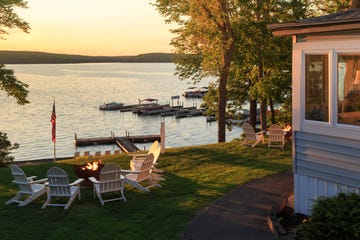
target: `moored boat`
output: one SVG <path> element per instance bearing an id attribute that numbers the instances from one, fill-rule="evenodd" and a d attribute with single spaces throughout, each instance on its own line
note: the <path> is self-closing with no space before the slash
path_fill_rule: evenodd
<path id="1" fill-rule="evenodd" d="M 120 110 L 124 105 L 124 103 L 112 102 L 108 103 L 105 103 L 99 106 L 99 110 Z"/>
<path id="2" fill-rule="evenodd" d="M 201 88 L 195 87 L 189 87 L 183 94 L 184 97 L 189 98 L 202 98 L 208 91 L 208 87 L 199 87 Z"/>

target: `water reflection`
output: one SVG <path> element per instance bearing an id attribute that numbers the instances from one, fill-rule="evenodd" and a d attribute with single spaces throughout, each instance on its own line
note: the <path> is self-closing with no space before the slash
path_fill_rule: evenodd
<path id="1" fill-rule="evenodd" d="M 0 115 L 0 131 L 7 132 L 10 141 L 20 143 L 20 148 L 13 153 L 16 160 L 28 160 L 53 157 L 53 144 L 51 140 L 51 126 L 50 121 L 53 99 L 56 98 L 57 126 L 57 137 L 56 150 L 58 158 L 72 156 L 75 151 L 97 151 L 114 150 L 116 146 L 100 146 L 76 148 L 74 144 L 74 136 L 75 132 L 79 137 L 95 137 L 110 136 L 112 131 L 117 136 L 124 136 L 127 131 L 132 135 L 153 134 L 158 134 L 160 130 L 160 123 L 164 120 L 166 129 L 166 147 L 175 147 L 197 145 L 217 142 L 217 124 L 206 124 L 205 117 L 184 118 L 179 121 L 172 117 L 161 118 L 160 116 L 138 116 L 128 112 L 122 113 L 118 111 L 104 112 L 97 109 L 102 102 L 116 101 L 128 104 L 137 103 L 138 99 L 151 98 L 158 98 L 160 103 L 170 103 L 171 96 L 180 95 L 189 85 L 185 81 L 180 81 L 173 75 L 175 66 L 169 63 L 105 63 L 93 64 L 68 64 L 8 65 L 7 67 L 15 70 L 15 74 L 19 80 L 29 84 L 29 98 L 30 104 L 23 106 L 17 106 L 15 100 L 7 97 L 4 92 L 0 90 L 0 101 L 3 114 Z M 201 99 L 186 99 L 181 97 L 180 102 L 185 106 L 201 105 Z M 241 132 L 241 128 L 235 128 L 227 134 L 227 140 L 239 137 Z M 207 85 L 203 81 L 200 86 Z M 145 146 L 139 146 L 142 150 Z"/>

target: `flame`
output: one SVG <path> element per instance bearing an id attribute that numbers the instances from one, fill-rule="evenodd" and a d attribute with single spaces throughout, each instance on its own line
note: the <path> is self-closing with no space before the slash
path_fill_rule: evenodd
<path id="1" fill-rule="evenodd" d="M 288 125 L 282 130 L 287 131 L 291 131 L 292 127 L 289 125 Z"/>
<path id="2" fill-rule="evenodd" d="M 87 163 L 83 168 L 82 166 L 82 170 L 89 170 L 96 171 L 99 167 L 100 163 L 101 165 L 101 160 L 97 161 L 91 162 L 87 162 Z"/>

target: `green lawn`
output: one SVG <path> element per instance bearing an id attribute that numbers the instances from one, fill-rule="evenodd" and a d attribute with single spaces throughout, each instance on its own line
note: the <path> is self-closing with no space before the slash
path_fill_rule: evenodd
<path id="1" fill-rule="evenodd" d="M 12 177 L 9 168 L 0 168 L 0 235 L 2 240 L 11 239 L 49 239 L 135 239 L 139 240 L 146 239 L 181 239 L 185 226 L 196 214 L 200 210 L 209 205 L 215 200 L 239 185 L 253 179 L 291 169 L 291 147 L 289 143 L 284 149 L 268 148 L 264 145 L 259 145 L 255 148 L 240 145 L 240 141 L 236 140 L 229 143 L 173 149 L 168 149 L 158 158 L 159 168 L 165 170 L 164 175 L 166 179 L 162 184 L 162 188 L 152 188 L 151 193 L 144 193 L 126 185 L 125 194 L 127 199 L 126 203 L 119 201 L 106 203 L 103 208 L 98 200 L 93 198 L 92 189 L 81 189 L 81 200 L 76 199 L 67 211 L 60 207 L 50 207 L 40 210 L 46 198 L 46 194 L 25 207 L 19 207 L 15 204 L 6 206 L 5 202 L 17 193 L 17 187 L 11 183 Z M 37 175 L 39 179 L 46 177 L 46 172 L 51 166 L 56 165 L 64 169 L 68 174 L 71 182 L 76 179 L 72 166 L 75 160 L 67 160 L 52 164 L 27 165 L 22 167 L 27 176 Z M 103 163 L 116 162 L 123 168 L 128 169 L 130 156 L 122 154 L 117 156 L 102 157 Z M 88 161 L 84 157 L 76 163 Z"/>

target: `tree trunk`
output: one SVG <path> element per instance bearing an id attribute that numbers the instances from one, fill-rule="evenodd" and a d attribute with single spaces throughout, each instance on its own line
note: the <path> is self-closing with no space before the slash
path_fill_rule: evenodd
<path id="1" fill-rule="evenodd" d="M 220 76 L 218 92 L 218 142 L 225 142 L 226 140 L 226 116 L 227 94 L 227 82 L 231 64 L 233 58 L 235 45 L 234 41 L 232 40 L 227 39 L 226 43 L 227 42 L 231 43 L 229 47 L 225 46 L 224 45 L 223 56 L 223 67 Z"/>
<path id="2" fill-rule="evenodd" d="M 254 129 L 256 125 L 257 113 L 257 101 L 255 100 L 251 100 L 250 102 L 249 117 L 249 121 L 250 125 L 252 125 Z"/>
<path id="3" fill-rule="evenodd" d="M 226 93 L 227 75 L 226 77 L 222 74 L 219 82 L 218 95 L 218 142 L 225 142 L 226 140 L 226 98 Z"/>
<path id="4" fill-rule="evenodd" d="M 261 101 L 260 106 L 260 115 L 261 129 L 262 131 L 266 131 L 267 119 L 266 113 L 267 109 L 266 97 L 264 100 L 264 97 Z M 260 56 L 262 56 L 261 48 L 259 47 L 258 51 L 259 61 L 257 69 L 258 73 L 257 78 L 258 76 L 258 82 L 262 82 L 263 76 L 263 67 Z"/>
<path id="5" fill-rule="evenodd" d="M 261 129 L 262 131 L 266 131 L 267 123 L 267 115 L 266 117 L 267 109 L 267 105 L 266 100 L 263 100 L 260 105 L 260 109 L 261 125 Z"/>
<path id="6" fill-rule="evenodd" d="M 223 22 L 219 22 L 215 21 L 217 24 L 221 33 L 222 43 L 222 59 L 223 63 L 222 67 L 220 71 L 220 77 L 218 94 L 218 142 L 226 142 L 226 116 L 227 94 L 227 82 L 232 60 L 234 55 L 235 49 L 234 33 L 233 32 L 232 25 L 229 18 L 224 18 Z M 219 1 L 220 9 L 225 13 L 229 12 L 228 6 L 226 1 Z"/>
<path id="7" fill-rule="evenodd" d="M 269 103 L 271 114 L 271 123 L 274 124 L 276 123 L 275 118 L 275 112 L 272 98 L 269 98 Z"/>

